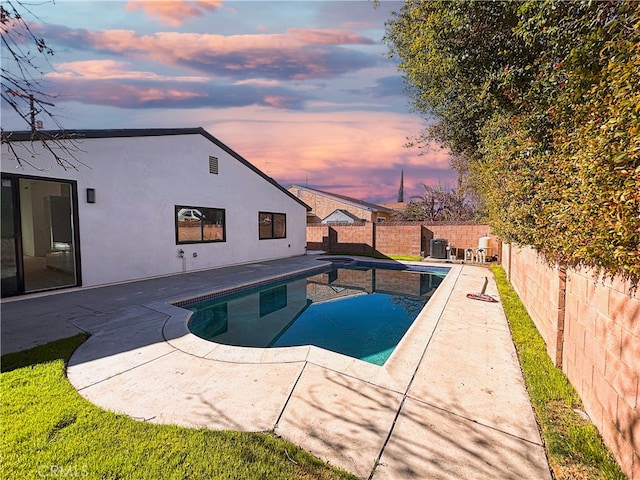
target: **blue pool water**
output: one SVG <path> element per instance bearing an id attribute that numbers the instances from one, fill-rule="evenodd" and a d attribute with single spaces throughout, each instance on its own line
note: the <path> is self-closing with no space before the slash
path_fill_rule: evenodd
<path id="1" fill-rule="evenodd" d="M 383 365 L 448 272 L 449 267 L 407 267 L 400 264 L 394 268 L 382 268 L 379 264 L 350 262 L 344 266 L 297 278 L 202 302 L 188 307 L 193 313 L 189 323 L 190 331 L 201 338 L 229 345 L 269 348 L 312 345 L 379 365 Z"/>

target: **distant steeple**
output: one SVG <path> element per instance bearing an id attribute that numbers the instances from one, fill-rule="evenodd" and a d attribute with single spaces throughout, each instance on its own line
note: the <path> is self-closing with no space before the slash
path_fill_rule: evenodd
<path id="1" fill-rule="evenodd" d="M 404 202 L 403 185 L 403 170 L 401 170 L 401 174 L 400 185 L 398 193 L 397 201 L 398 203 L 402 203 Z"/>

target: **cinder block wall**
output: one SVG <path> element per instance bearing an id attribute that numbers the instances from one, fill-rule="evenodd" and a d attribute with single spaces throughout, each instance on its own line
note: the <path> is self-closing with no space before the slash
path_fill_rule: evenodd
<path id="1" fill-rule="evenodd" d="M 640 297 L 638 292 L 631 294 L 630 285 L 620 279 L 594 281 L 589 271 L 569 271 L 567 275 L 567 301 L 564 364 L 564 371 L 581 396 L 589 414 L 609 447 L 613 450 L 620 464 L 630 480 L 640 480 Z"/>
<path id="2" fill-rule="evenodd" d="M 426 249 L 422 239 L 426 234 L 422 225 L 396 225 L 378 224 L 376 227 L 376 238 L 375 242 L 376 250 L 381 253 L 387 255 L 405 255 L 420 256 L 421 252 Z"/>
<path id="3" fill-rule="evenodd" d="M 368 223 L 357 225 L 307 225 L 307 249 L 357 253 L 381 253 L 385 255 L 409 255 L 418 256 L 424 251 L 428 256 L 429 252 L 429 238 L 445 238 L 450 244 L 452 249 L 451 253 L 456 254 L 460 259 L 464 258 L 464 250 L 468 248 L 477 248 L 479 238 L 488 234 L 490 228 L 486 225 L 471 224 L 437 223 L 425 224 L 416 222 L 396 223 L 388 223 Z M 500 240 L 494 235 L 490 235 L 494 255 L 500 256 Z"/>
<path id="4" fill-rule="evenodd" d="M 317 225 L 307 225 L 306 230 L 306 244 L 307 250 L 328 250 L 328 245 L 323 244 L 325 237 L 328 241 L 328 231 L 329 227 L 326 225 Z"/>
<path id="5" fill-rule="evenodd" d="M 564 300 L 560 282 L 561 273 L 558 268 L 549 267 L 538 255 L 535 250 L 528 247 L 521 248 L 511 247 L 511 252 L 506 254 L 511 256 L 511 273 L 510 280 L 515 290 L 526 307 L 536 327 L 545 340 L 548 354 L 556 366 L 562 366 L 562 341 L 564 330 Z"/>
<path id="6" fill-rule="evenodd" d="M 372 254 L 375 250 L 375 243 L 374 232 L 375 224 L 371 223 L 366 223 L 361 225 L 333 225 L 329 227 L 329 237 L 330 241 L 328 250 L 338 252 Z"/>
<path id="7" fill-rule="evenodd" d="M 492 255 L 500 255 L 501 244 L 499 238 L 490 233 L 490 228 L 488 225 L 451 223 L 424 223 L 423 225 L 432 232 L 434 239 L 443 238 L 449 241 L 452 249 L 459 258 L 463 258 L 464 252 L 467 248 L 477 248 L 479 239 L 487 235 L 491 237 Z"/>
<path id="8" fill-rule="evenodd" d="M 563 319 L 564 335 L 559 335 L 553 328 L 553 319 L 558 313 L 559 305 L 552 300 L 561 296 L 562 282 L 559 270 L 545 264 L 532 248 L 505 248 L 502 259 L 511 281 L 546 342 L 551 355 L 560 353 L 562 369 L 583 400 L 586 411 L 630 480 L 640 480 L 640 293 L 631 291 L 629 283 L 619 279 L 594 279 L 591 271 L 570 269 L 566 272 L 564 312 Z"/>

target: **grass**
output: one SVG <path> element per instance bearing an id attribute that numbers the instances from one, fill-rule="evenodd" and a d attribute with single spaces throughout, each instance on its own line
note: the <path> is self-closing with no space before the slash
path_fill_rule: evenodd
<path id="1" fill-rule="evenodd" d="M 65 365 L 72 352 L 87 338 L 79 335 L 22 352 L 4 355 L 1 362 L 2 407 L 0 427 L 0 478 L 72 477 L 110 479 L 247 479 L 295 479 L 312 480 L 356 479 L 353 475 L 330 466 L 296 446 L 272 434 L 196 429 L 146 423 L 102 410 L 80 396 L 66 378 Z"/>
<path id="2" fill-rule="evenodd" d="M 390 255 L 386 258 L 388 258 L 399 261 L 420 261 L 423 259 L 419 256 L 401 255 Z"/>
<path id="3" fill-rule="evenodd" d="M 390 259 L 400 261 L 421 261 L 422 257 L 418 256 L 406 255 L 386 255 L 378 253 L 369 254 L 365 253 L 349 252 L 326 252 L 325 255 L 346 256 L 353 256 L 366 257 L 380 259 Z"/>
<path id="4" fill-rule="evenodd" d="M 89 334 L 78 334 L 78 335 L 42 345 L 23 351 L 3 355 L 0 358 L 0 371 L 7 372 L 20 368 L 50 362 L 59 359 L 68 359 L 77 347 L 88 338 Z"/>
<path id="5" fill-rule="evenodd" d="M 546 346 L 518 296 L 509 283 L 502 267 L 492 266 L 505 313 L 509 323 L 528 391 L 542 435 L 550 465 L 556 479 L 577 480 L 626 479 L 611 453 L 604 444 L 595 426 L 580 414 L 583 409 L 582 403 L 577 393 L 561 370 L 555 367 L 546 352 Z"/>

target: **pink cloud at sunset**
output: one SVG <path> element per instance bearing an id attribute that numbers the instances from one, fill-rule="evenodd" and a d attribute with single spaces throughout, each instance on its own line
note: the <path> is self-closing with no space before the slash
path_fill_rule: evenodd
<path id="1" fill-rule="evenodd" d="M 400 174 L 403 170 L 405 197 L 424 194 L 423 184 L 455 186 L 447 151 L 435 146 L 424 154 L 403 146 L 424 129 L 425 119 L 411 113 L 401 77 L 382 40 L 387 19 L 402 3 L 361 1 L 194 1 L 160 0 L 120 2 L 85 0 L 58 5 L 47 3 L 33 7 L 46 22 L 30 22 L 29 29 L 46 40 L 55 53 L 41 78 L 63 116 L 63 126 L 68 129 L 157 128 L 202 127 L 283 185 L 301 184 L 374 202 L 393 202 L 397 196 Z M 2 128 L 9 130 L 25 129 L 24 120 L 2 103 Z"/>
<path id="2" fill-rule="evenodd" d="M 189 90 L 173 88 L 155 87 L 148 85 L 124 84 L 117 82 L 99 82 L 100 87 L 99 90 L 86 89 L 82 97 L 83 103 L 97 105 L 109 105 L 124 108 L 135 104 L 146 103 L 152 103 L 156 104 L 161 103 L 183 103 L 186 101 L 196 101 L 201 96 L 197 93 Z M 74 84 L 70 83 L 68 88 L 72 89 Z"/>
<path id="3" fill-rule="evenodd" d="M 202 17 L 208 11 L 215 11 L 215 9 L 222 6 L 222 0 L 205 0 L 195 1 L 173 0 L 137 0 L 127 2 L 124 9 L 130 12 L 142 11 L 153 20 L 165 25 L 178 26 L 194 17 Z"/>
<path id="4" fill-rule="evenodd" d="M 251 79 L 237 80 L 233 85 L 245 85 L 266 86 L 278 86 L 281 82 L 277 80 L 270 80 L 264 79 L 255 78 Z"/>
<path id="5" fill-rule="evenodd" d="M 371 201 L 393 201 L 397 194 L 400 171 L 404 169 L 406 197 L 423 193 L 422 184 L 452 184 L 454 179 L 449 167 L 449 153 L 436 146 L 423 156 L 417 150 L 404 148 L 407 137 L 420 131 L 423 122 L 417 117 L 359 111 L 336 113 L 279 112 L 276 116 L 269 109 L 240 108 L 225 112 L 224 119 L 215 122 L 206 127 L 214 136 L 231 145 L 249 161 L 282 184 L 303 184 Z"/>
<path id="6" fill-rule="evenodd" d="M 338 66 L 344 72 L 348 65 L 338 65 L 339 60 L 343 63 L 351 62 L 354 66 L 372 66 L 376 63 L 355 51 L 335 50 L 337 45 L 366 45 L 374 43 L 368 38 L 352 32 L 333 29 L 289 29 L 283 34 L 254 34 L 226 35 L 173 32 L 159 32 L 149 35 L 141 35 L 134 31 L 117 29 L 100 31 L 72 30 L 58 33 L 60 40 L 75 44 L 79 41 L 86 43 L 96 50 L 122 55 L 126 57 L 151 60 L 167 65 L 181 65 L 194 70 L 207 71 L 220 74 L 224 73 L 243 72 L 245 76 L 262 71 L 272 76 L 278 74 L 295 79 L 322 78 L 332 75 Z"/>
<path id="7" fill-rule="evenodd" d="M 95 48 L 118 53 L 134 52 L 152 55 L 156 54 L 158 59 L 169 58 L 193 59 L 197 55 L 207 54 L 214 55 L 223 55 L 227 53 L 272 50 L 294 50 L 304 46 L 341 45 L 365 45 L 374 43 L 369 39 L 353 32 L 332 29 L 288 29 L 285 33 L 265 33 L 233 35 L 228 36 L 213 34 L 170 32 L 158 32 L 151 35 L 141 35 L 131 30 L 110 30 L 91 32 L 67 32 L 69 37 L 80 35 Z"/>
<path id="8" fill-rule="evenodd" d="M 304 44 L 309 45 L 359 45 L 374 44 L 372 40 L 348 30 L 332 29 L 311 29 L 291 28 L 286 31 L 285 36 Z"/>
<path id="9" fill-rule="evenodd" d="M 207 78 L 203 76 L 166 76 L 160 75 L 154 72 L 133 70 L 130 62 L 108 60 L 85 60 L 87 61 L 64 62 L 54 64 L 56 70 L 45 75 L 46 78 L 54 79 L 75 78 L 82 78 L 86 80 L 109 79 L 146 80 L 159 81 L 170 80 L 173 82 L 206 82 Z"/>

